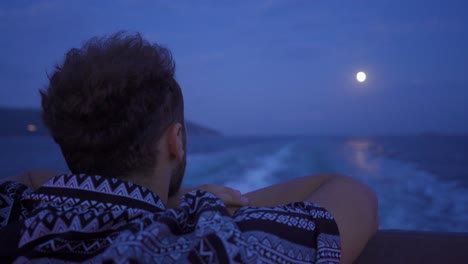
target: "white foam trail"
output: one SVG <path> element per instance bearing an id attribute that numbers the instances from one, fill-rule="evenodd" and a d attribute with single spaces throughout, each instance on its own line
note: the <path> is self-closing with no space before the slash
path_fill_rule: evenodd
<path id="1" fill-rule="evenodd" d="M 246 193 L 257 189 L 265 187 L 275 182 L 272 179 L 273 174 L 284 166 L 284 160 L 290 155 L 291 151 L 291 145 L 286 145 L 273 154 L 263 157 L 258 166 L 252 168 L 245 171 L 243 175 L 235 176 L 230 178 L 236 178 L 235 180 L 227 181 L 224 185 L 238 190 L 242 193 Z"/>
<path id="2" fill-rule="evenodd" d="M 381 228 L 396 228 L 426 230 L 466 230 L 468 226 L 468 197 L 465 189 L 457 187 L 457 182 L 442 181 L 437 177 L 425 171 L 420 170 L 411 164 L 406 164 L 398 161 L 383 159 L 382 164 L 385 178 L 387 178 L 387 183 L 379 184 L 375 184 L 376 191 L 381 197 Z"/>
<path id="3" fill-rule="evenodd" d="M 351 160 L 355 167 L 351 170 L 353 174 L 371 186 L 379 197 L 380 228 L 385 229 L 437 230 L 442 231 L 468 231 L 468 197 L 465 189 L 458 186 L 457 182 L 442 179 L 426 171 L 419 169 L 416 165 L 411 163 L 373 155 L 367 151 L 355 150 Z"/>

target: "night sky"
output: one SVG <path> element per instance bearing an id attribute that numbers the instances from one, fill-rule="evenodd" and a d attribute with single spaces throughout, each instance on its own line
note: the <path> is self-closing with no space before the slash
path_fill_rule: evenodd
<path id="1" fill-rule="evenodd" d="M 176 76 L 185 94 L 186 118 L 229 134 L 410 134 L 428 131 L 450 133 L 468 133 L 468 1 L 393 0 L 389 1 L 296 1 L 292 0 L 276 1 L 52 1 L 1 1 L 0 9 L 0 106 L 37 108 L 41 105 L 38 92 L 47 82 L 46 74 L 52 70 L 55 63 L 61 62 L 66 51 L 92 36 L 112 33 L 118 30 L 140 31 L 149 40 L 160 43 L 172 50 L 177 64 Z M 355 77 L 358 71 L 366 71 L 367 81 L 358 84 Z"/>

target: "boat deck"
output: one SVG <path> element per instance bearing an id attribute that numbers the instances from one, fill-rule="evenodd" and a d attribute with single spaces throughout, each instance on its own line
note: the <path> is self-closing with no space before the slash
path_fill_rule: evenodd
<path id="1" fill-rule="evenodd" d="M 368 264 L 375 263 L 379 264 L 396 263 L 422 263 L 426 264 L 439 263 L 468 263 L 468 233 L 432 232 L 409 231 L 397 230 L 380 230 L 370 242 L 360 256 L 355 262 L 357 264 Z"/>

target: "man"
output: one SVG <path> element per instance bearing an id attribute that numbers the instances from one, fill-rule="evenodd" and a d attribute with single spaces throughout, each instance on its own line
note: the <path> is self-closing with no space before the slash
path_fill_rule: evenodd
<path id="1" fill-rule="evenodd" d="M 118 33 L 108 37 L 91 39 L 79 49 L 70 49 L 62 65 L 57 66 L 47 87 L 41 91 L 44 123 L 59 146 L 72 174 L 57 174 L 42 171 L 18 176 L 0 185 L 0 222 L 4 226 L 0 231 L 2 256 L 11 261 L 65 262 L 70 261 L 104 262 L 219 263 L 237 262 L 254 263 L 339 263 L 350 263 L 357 257 L 377 228 L 377 201 L 374 193 L 366 186 L 349 177 L 332 174 L 324 174 L 299 178 L 242 195 L 231 188 L 208 185 L 190 190 L 180 189 L 184 174 L 186 159 L 186 136 L 182 92 L 174 77 L 175 67 L 170 52 L 166 49 L 143 40 L 141 36 Z"/>

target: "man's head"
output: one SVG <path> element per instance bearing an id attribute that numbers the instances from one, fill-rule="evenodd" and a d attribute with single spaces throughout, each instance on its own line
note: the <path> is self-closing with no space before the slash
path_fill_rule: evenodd
<path id="1" fill-rule="evenodd" d="M 64 157 L 72 173 L 85 173 L 120 178 L 132 177 L 136 175 L 143 177 L 155 175 L 160 168 L 158 163 L 169 163 L 172 173 L 170 192 L 175 192 L 179 188 L 185 169 L 185 155 L 186 138 L 184 125 L 184 110 L 182 92 L 174 77 L 175 67 L 170 51 L 156 44 L 151 44 L 143 39 L 139 34 L 131 35 L 120 32 L 108 37 L 90 39 L 81 48 L 69 50 L 62 65 L 57 65 L 53 74 L 49 77 L 50 83 L 41 93 L 42 99 L 43 119 L 55 141 L 60 145 Z"/>

